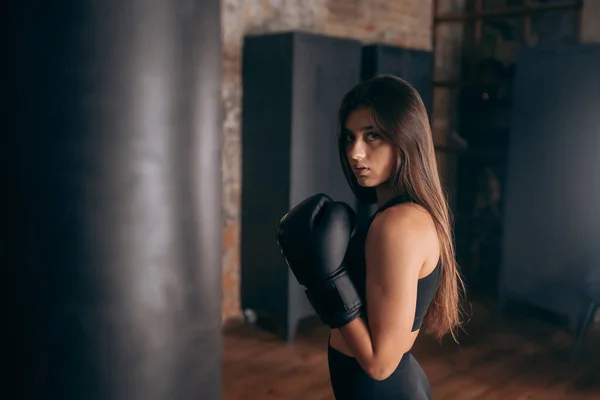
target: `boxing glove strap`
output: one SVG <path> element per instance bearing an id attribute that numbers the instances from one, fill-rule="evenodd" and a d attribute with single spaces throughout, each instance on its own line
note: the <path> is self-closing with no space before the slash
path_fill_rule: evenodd
<path id="1" fill-rule="evenodd" d="M 362 315 L 364 309 L 362 300 L 358 294 L 352 281 L 345 268 L 341 268 L 338 273 L 319 283 L 310 285 L 306 288 L 305 292 L 308 299 L 323 323 L 335 329 L 343 326 Z"/>

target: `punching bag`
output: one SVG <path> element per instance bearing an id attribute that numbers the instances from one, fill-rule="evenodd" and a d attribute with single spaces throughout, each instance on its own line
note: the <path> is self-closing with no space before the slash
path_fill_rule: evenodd
<path id="1" fill-rule="evenodd" d="M 2 204 L 2 261 L 8 271 L 12 322 L 10 346 L 17 387 L 12 398 L 106 400 L 220 399 L 221 381 L 221 89 L 220 0 L 67 0 L 59 2 L 20 0 L 10 8 L 11 50 L 10 115 L 4 126 L 10 128 L 2 150 L 5 183 L 10 185 Z"/>

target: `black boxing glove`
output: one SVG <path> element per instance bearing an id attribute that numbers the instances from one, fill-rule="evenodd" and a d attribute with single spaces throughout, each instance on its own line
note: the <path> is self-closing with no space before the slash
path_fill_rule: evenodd
<path id="1" fill-rule="evenodd" d="M 335 329 L 347 324 L 362 314 L 364 306 L 343 264 L 346 251 L 353 230 L 355 219 L 354 211 L 345 203 L 335 202 L 327 195 L 317 194 L 303 201 L 286 214 L 277 225 L 277 242 L 284 258 L 299 283 L 305 287 L 305 292 L 311 305 L 324 323 Z"/>

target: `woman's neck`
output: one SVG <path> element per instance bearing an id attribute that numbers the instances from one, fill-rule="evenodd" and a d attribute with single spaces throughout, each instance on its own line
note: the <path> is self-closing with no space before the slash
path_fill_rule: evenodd
<path id="1" fill-rule="evenodd" d="M 380 208 L 394 197 L 396 196 L 390 184 L 386 183 L 385 183 L 376 187 L 377 205 L 378 208 Z"/>

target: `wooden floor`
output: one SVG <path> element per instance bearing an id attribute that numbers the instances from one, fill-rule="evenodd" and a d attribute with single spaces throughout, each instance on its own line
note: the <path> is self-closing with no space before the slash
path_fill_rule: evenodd
<path id="1" fill-rule="evenodd" d="M 421 335 L 412 351 L 430 379 L 435 400 L 500 400 L 521 400 L 600 399 L 600 331 L 590 331 L 578 360 L 570 366 L 568 360 L 571 338 L 565 330 L 533 318 L 513 317 L 502 320 L 489 316 L 483 307 L 475 309 L 470 323 L 465 326 L 466 334 L 462 334 L 459 346 L 446 339 L 441 345 Z M 223 400 L 249 399 L 324 400 L 333 398 L 329 383 L 326 352 L 328 330 L 309 321 L 300 327 L 297 339 L 292 344 L 285 344 L 273 335 L 252 325 L 243 325 L 227 329 L 224 338 Z"/>

